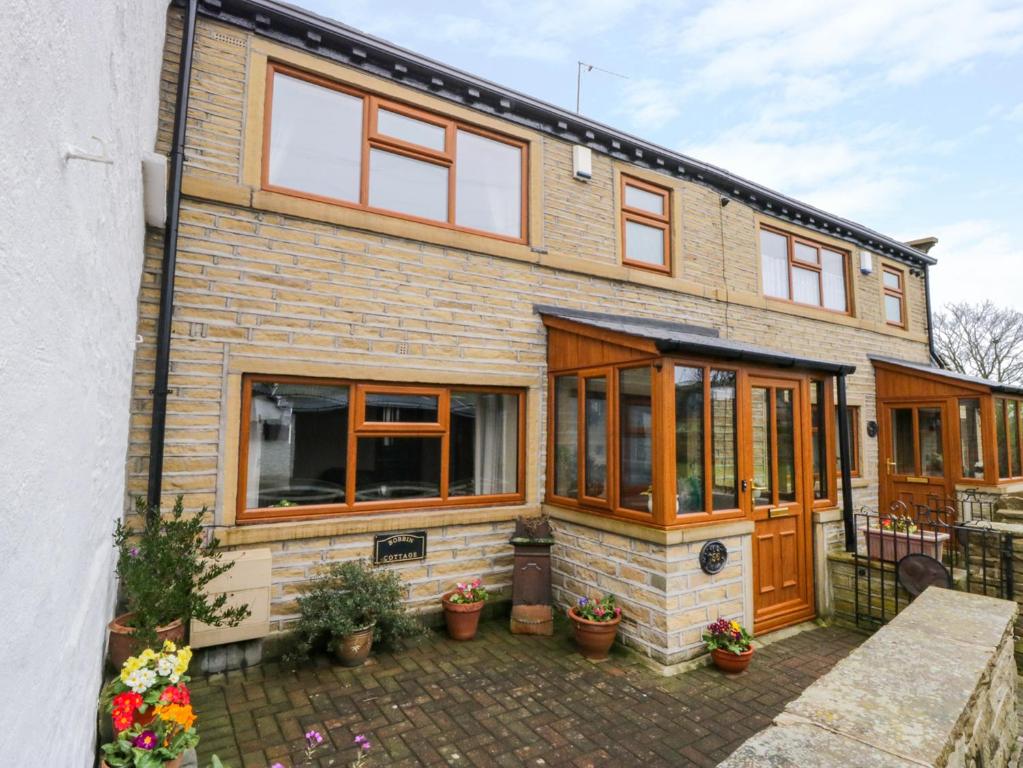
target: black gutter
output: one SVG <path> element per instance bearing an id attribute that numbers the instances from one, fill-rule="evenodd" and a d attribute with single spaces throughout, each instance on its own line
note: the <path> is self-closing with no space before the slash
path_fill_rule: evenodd
<path id="1" fill-rule="evenodd" d="M 925 286 L 925 298 L 927 318 L 927 330 L 929 350 L 933 362 L 941 368 L 947 368 L 946 364 L 937 351 L 935 346 L 934 337 L 931 290 L 928 265 L 923 265 L 923 275 Z"/>
<path id="2" fill-rule="evenodd" d="M 856 552 L 856 541 L 853 516 L 854 514 L 851 469 L 850 440 L 850 428 L 847 403 L 846 378 L 846 372 L 840 372 L 837 377 L 838 432 L 840 464 L 840 470 L 842 481 L 843 513 L 845 544 L 846 552 Z"/>
<path id="3" fill-rule="evenodd" d="M 147 495 L 148 512 L 155 515 L 161 499 L 169 373 L 170 353 L 176 261 L 187 114 L 196 23 L 198 0 L 187 0 L 178 72 L 175 112 L 170 155 L 170 176 L 167 192 L 167 218 L 164 236 L 160 285 L 160 306 L 158 319 L 152 419 L 150 441 Z"/>
<path id="4" fill-rule="evenodd" d="M 200 12 L 205 16 L 313 54 L 499 118 L 579 144 L 618 159 L 708 187 L 768 215 L 848 241 L 915 267 L 937 262 L 920 250 L 859 224 L 811 206 L 718 167 L 690 157 L 400 47 L 339 22 L 275 0 L 204 0 Z"/>
<path id="5" fill-rule="evenodd" d="M 655 340 L 655 345 L 660 352 L 668 354 L 673 353 L 685 353 L 701 355 L 725 361 L 757 363 L 782 368 L 796 368 L 824 372 L 843 376 L 856 370 L 854 365 L 827 362 L 766 351 L 729 348 L 710 342 L 695 339 L 691 341 Z"/>

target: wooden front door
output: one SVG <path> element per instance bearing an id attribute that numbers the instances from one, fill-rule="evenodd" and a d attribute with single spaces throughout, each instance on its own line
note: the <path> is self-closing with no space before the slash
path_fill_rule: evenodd
<path id="1" fill-rule="evenodd" d="M 882 495 L 880 508 L 883 513 L 891 510 L 893 503 L 900 500 L 912 515 L 919 504 L 934 509 L 944 508 L 951 493 L 949 482 L 948 421 L 944 401 L 902 402 L 882 405 L 881 456 Z"/>
<path id="2" fill-rule="evenodd" d="M 807 457 L 809 442 L 804 430 L 808 425 L 803 407 L 803 382 L 796 380 L 750 377 L 749 382 L 748 424 L 750 431 L 747 452 L 747 465 L 752 468 L 749 498 L 755 523 L 752 552 L 754 580 L 754 632 L 760 633 L 803 621 L 814 616 L 809 490 L 810 461 Z"/>

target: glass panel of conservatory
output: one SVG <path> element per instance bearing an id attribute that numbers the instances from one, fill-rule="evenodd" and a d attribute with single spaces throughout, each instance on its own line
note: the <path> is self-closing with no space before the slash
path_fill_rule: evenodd
<path id="1" fill-rule="evenodd" d="M 624 508 L 644 512 L 652 511 L 652 395 L 651 368 L 622 369 L 619 380 L 620 462 L 619 505 Z"/>
<path id="2" fill-rule="evenodd" d="M 555 378 L 554 476 L 554 493 L 559 496 L 573 498 L 577 496 L 578 488 L 578 377 L 573 374 Z"/>
<path id="3" fill-rule="evenodd" d="M 959 411 L 961 462 L 961 474 L 963 478 L 984 478 L 981 408 L 979 399 L 959 399 Z"/>
<path id="4" fill-rule="evenodd" d="M 674 369 L 676 422 L 675 427 L 676 461 L 676 473 L 679 513 L 684 514 L 704 511 L 704 380 L 703 369 L 676 365 Z"/>
<path id="5" fill-rule="evenodd" d="M 927 476 L 940 477 L 944 475 L 942 414 L 940 408 L 920 408 L 918 412 L 920 457 L 923 474 Z"/>
<path id="6" fill-rule="evenodd" d="M 584 495 L 593 498 L 607 499 L 607 432 L 608 422 L 607 381 L 605 377 L 592 377 L 585 379 L 585 405 L 584 409 L 585 427 L 585 486 Z"/>

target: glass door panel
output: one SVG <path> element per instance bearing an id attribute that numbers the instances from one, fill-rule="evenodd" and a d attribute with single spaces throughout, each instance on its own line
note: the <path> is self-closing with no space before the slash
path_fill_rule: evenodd
<path id="1" fill-rule="evenodd" d="M 753 387 L 751 401 L 752 424 L 753 466 L 753 483 L 752 488 L 754 505 L 769 505 L 773 503 L 773 466 L 771 444 L 771 393 L 769 389 L 761 387 Z"/>
<path id="2" fill-rule="evenodd" d="M 777 474 L 778 502 L 796 502 L 797 490 L 795 450 L 794 395 L 792 389 L 775 389 L 775 414 L 777 457 Z"/>
<path id="3" fill-rule="evenodd" d="M 914 414 L 912 408 L 895 408 L 892 412 L 892 439 L 894 468 L 895 474 L 906 475 L 916 474 L 915 451 L 913 428 L 913 420 Z"/>
<path id="4" fill-rule="evenodd" d="M 940 408 L 919 408 L 918 413 L 918 429 L 920 453 L 920 465 L 922 469 L 922 474 L 932 477 L 942 477 L 944 473 L 944 460 L 942 412 Z"/>

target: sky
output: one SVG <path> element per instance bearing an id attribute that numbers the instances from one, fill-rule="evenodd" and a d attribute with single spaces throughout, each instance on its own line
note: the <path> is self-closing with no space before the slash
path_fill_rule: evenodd
<path id="1" fill-rule="evenodd" d="M 589 70 L 582 75 L 581 114 L 717 166 L 903 241 L 933 235 L 940 241 L 931 253 L 940 263 L 931 272 L 935 308 L 952 301 L 990 301 L 1023 310 L 1023 0 L 719 0 L 711 3 L 692 0 L 451 0 L 435 7 L 409 0 L 291 0 L 301 6 L 502 85 L 573 111 L 575 107 L 578 60 L 626 77 Z"/>

